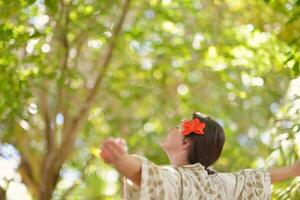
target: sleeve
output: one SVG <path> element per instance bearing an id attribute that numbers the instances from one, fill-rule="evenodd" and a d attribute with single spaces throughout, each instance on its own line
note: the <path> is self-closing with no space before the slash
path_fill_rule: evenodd
<path id="1" fill-rule="evenodd" d="M 271 184 L 270 173 L 267 169 L 263 168 L 261 169 L 248 169 L 242 170 L 236 173 L 237 177 L 237 195 L 238 199 L 261 200 L 259 199 L 266 200 L 270 200 L 272 191 L 271 188 Z"/>
<path id="2" fill-rule="evenodd" d="M 142 156 L 136 155 L 135 154 L 131 156 L 133 156 L 138 158 L 142 161 L 141 180 L 141 187 L 138 186 L 125 177 L 124 176 L 123 183 L 123 199 L 126 200 L 140 200 L 161 199 L 165 199 L 165 186 L 164 181 L 163 168 L 157 165 L 150 161 L 146 158 Z"/>

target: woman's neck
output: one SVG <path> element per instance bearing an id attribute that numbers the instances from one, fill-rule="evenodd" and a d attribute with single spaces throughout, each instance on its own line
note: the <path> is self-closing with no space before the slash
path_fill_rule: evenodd
<path id="1" fill-rule="evenodd" d="M 170 160 L 170 164 L 173 166 L 180 167 L 178 166 L 186 165 L 190 164 L 187 159 L 187 155 L 183 154 L 177 154 L 171 155 L 173 154 L 168 154 L 169 160 Z"/>

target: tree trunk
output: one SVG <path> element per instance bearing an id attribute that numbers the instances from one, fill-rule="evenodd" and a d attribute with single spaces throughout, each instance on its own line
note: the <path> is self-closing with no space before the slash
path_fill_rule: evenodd
<path id="1" fill-rule="evenodd" d="M 75 140 L 80 128 L 85 122 L 91 108 L 95 101 L 99 88 L 112 57 L 112 53 L 119 35 L 121 31 L 123 23 L 129 7 L 130 0 L 124 0 L 122 12 L 120 17 L 115 26 L 111 39 L 103 56 L 99 60 L 100 69 L 98 75 L 91 91 L 89 92 L 85 101 L 79 110 L 79 113 L 70 119 L 67 119 L 68 114 L 64 113 L 65 121 L 71 121 L 67 124 L 64 124 L 64 128 L 62 140 L 61 144 L 55 144 L 55 140 L 56 130 L 50 126 L 53 121 L 53 117 L 57 114 L 52 115 L 49 110 L 50 108 L 48 100 L 44 94 L 40 95 L 42 115 L 46 126 L 45 131 L 46 151 L 44 155 L 40 170 L 40 176 L 36 182 L 37 189 L 36 196 L 38 200 L 51 200 L 52 195 L 59 180 L 59 173 L 64 163 L 73 152 Z M 63 45 L 66 50 L 65 59 L 63 63 L 63 68 L 67 67 L 68 45 Z M 62 104 L 64 100 L 60 99 L 57 103 Z M 64 92 L 59 89 L 58 93 Z"/>
<path id="2" fill-rule="evenodd" d="M 6 200 L 6 192 L 1 186 L 0 189 L 0 200 Z"/>

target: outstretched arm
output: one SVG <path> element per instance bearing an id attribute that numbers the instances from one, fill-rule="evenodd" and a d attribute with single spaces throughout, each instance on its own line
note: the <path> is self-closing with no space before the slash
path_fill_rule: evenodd
<path id="1" fill-rule="evenodd" d="M 300 160 L 293 164 L 295 165 L 290 166 L 275 168 L 270 169 L 271 181 L 272 184 L 278 182 L 285 180 L 289 178 L 296 177 L 296 176 L 300 176 Z"/>
<path id="2" fill-rule="evenodd" d="M 140 159 L 134 157 L 129 155 L 127 152 L 127 146 L 125 140 L 118 138 L 116 139 L 110 138 L 105 140 L 104 140 L 101 145 L 100 157 L 102 158 L 105 163 L 110 164 L 121 174 L 130 180 L 137 185 L 140 186 L 141 182 L 141 170 L 142 164 L 140 160 Z"/>

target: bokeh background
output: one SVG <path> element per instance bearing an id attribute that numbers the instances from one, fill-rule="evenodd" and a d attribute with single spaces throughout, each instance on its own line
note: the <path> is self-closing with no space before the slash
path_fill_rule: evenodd
<path id="1" fill-rule="evenodd" d="M 127 140 L 129 152 L 144 155 L 157 164 L 168 164 L 167 156 L 157 143 L 165 136 L 168 128 L 176 126 L 182 118 L 189 118 L 195 110 L 207 114 L 222 124 L 226 133 L 226 142 L 222 156 L 212 168 L 221 172 L 231 172 L 243 169 L 289 165 L 299 158 L 300 150 L 300 50 L 300 0 L 293 0 L 125 0 L 0 0 L 0 199 L 121 199 L 122 179 L 115 170 L 101 161 L 97 155 L 100 142 L 107 137 L 121 137 Z M 296 178 L 273 185 L 273 199 L 300 199 L 300 179 Z"/>

